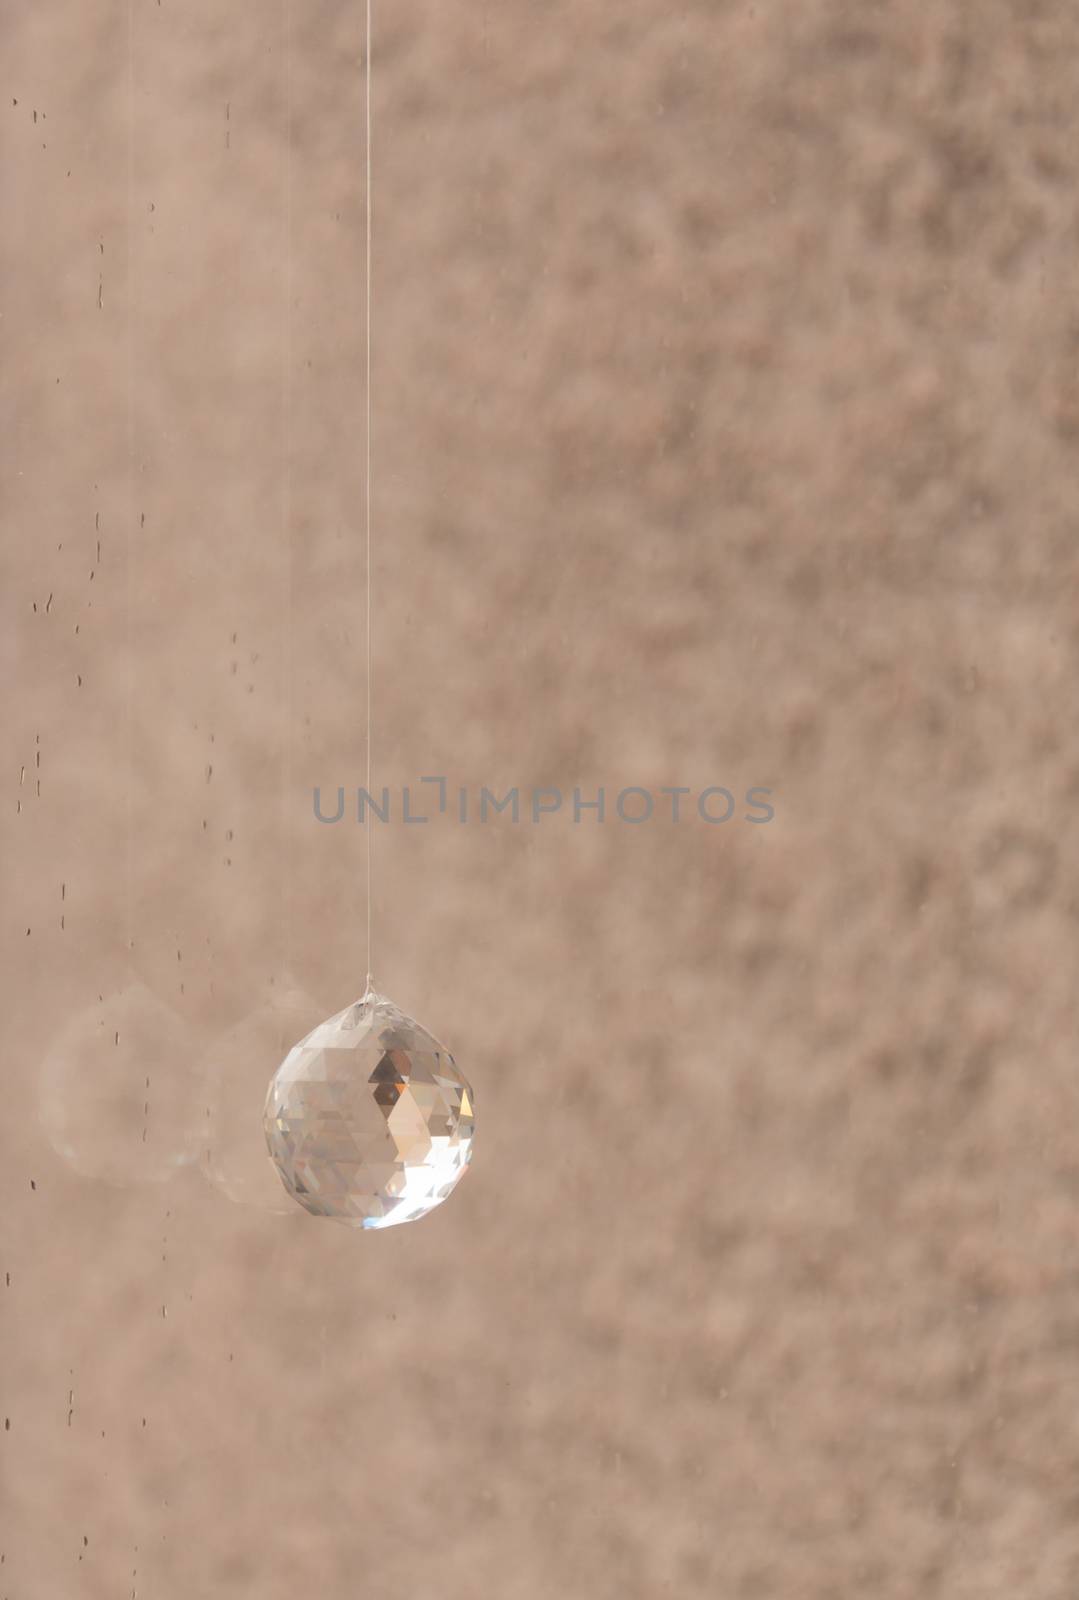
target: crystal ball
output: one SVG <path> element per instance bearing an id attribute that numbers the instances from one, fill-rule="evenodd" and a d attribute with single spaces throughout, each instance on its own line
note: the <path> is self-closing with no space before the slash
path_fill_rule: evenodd
<path id="1" fill-rule="evenodd" d="M 418 1219 L 446 1200 L 469 1166 L 474 1124 L 472 1091 L 443 1044 L 383 996 L 369 991 L 362 999 L 316 1027 L 289 1052 L 271 1081 L 263 1117 L 269 1153 L 289 1194 L 308 1211 L 354 1227 L 380 1228 Z"/>

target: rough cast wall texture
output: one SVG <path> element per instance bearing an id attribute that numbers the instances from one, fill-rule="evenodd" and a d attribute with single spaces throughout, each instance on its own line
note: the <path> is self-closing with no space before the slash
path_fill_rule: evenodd
<path id="1" fill-rule="evenodd" d="M 5 624 L 5 1030 L 1 1593 L 13 1600 L 84 1596 L 618 1598 L 1065 1600 L 1079 1592 L 1076 1022 L 1079 325 L 1076 303 L 1079 12 L 1058 0 L 620 4 L 404 0 L 376 7 L 375 776 L 394 787 L 440 773 L 454 786 L 772 786 L 775 823 L 390 825 L 376 837 L 374 969 L 381 985 L 455 1047 L 478 1092 L 476 1168 L 446 1209 L 419 1226 L 373 1236 L 234 1204 L 191 1163 L 169 1182 L 135 1183 L 214 1097 L 208 1058 L 257 1077 L 276 1063 L 272 996 L 299 987 L 315 1020 L 363 987 L 367 882 L 360 829 L 314 823 L 310 790 L 364 777 L 362 23 L 359 0 L 294 3 L 287 69 L 282 5 L 255 0 L 5 0 L 2 275 Z M 124 1144 L 78 1041 L 117 1032 L 108 1073 L 147 1074 L 146 1139 Z"/>

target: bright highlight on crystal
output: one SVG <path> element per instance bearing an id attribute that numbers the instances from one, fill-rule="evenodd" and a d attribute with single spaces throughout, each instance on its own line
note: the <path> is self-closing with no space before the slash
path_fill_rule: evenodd
<path id="1" fill-rule="evenodd" d="M 471 1090 L 442 1044 L 384 997 L 369 991 L 364 998 L 315 1028 L 287 1056 L 271 1082 L 263 1118 L 268 1146 L 286 1189 L 308 1211 L 355 1227 L 378 1228 L 415 1220 L 441 1203 L 460 1180 L 470 1162 L 474 1120 Z"/>

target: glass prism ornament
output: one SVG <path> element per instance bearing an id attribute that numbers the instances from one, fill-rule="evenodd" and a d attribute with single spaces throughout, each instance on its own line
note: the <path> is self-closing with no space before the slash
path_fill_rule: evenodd
<path id="1" fill-rule="evenodd" d="M 380 1228 L 418 1219 L 445 1200 L 469 1166 L 474 1124 L 472 1092 L 448 1051 L 427 1030 L 370 987 L 362 999 L 313 1029 L 285 1058 L 271 1082 L 263 1118 L 268 1148 L 286 1189 L 307 1211 L 354 1227 Z"/>

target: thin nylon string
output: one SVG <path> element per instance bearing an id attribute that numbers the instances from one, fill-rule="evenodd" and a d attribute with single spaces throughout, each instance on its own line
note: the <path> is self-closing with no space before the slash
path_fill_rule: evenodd
<path id="1" fill-rule="evenodd" d="M 365 206 L 366 290 L 365 338 L 366 344 L 365 425 L 365 543 L 366 613 L 366 675 L 367 697 L 366 726 L 366 791 L 371 796 L 372 768 L 372 574 L 371 551 L 372 521 L 372 341 L 371 318 L 372 294 L 372 116 L 371 93 L 372 71 L 372 0 L 366 0 L 365 102 L 366 120 L 366 202 Z M 372 918 L 373 896 L 372 860 L 373 821 L 371 804 L 368 799 L 366 819 L 367 875 L 367 992 L 372 990 Z"/>
<path id="2" fill-rule="evenodd" d="M 125 560 L 126 603 L 125 610 L 126 653 L 127 661 L 125 714 L 127 751 L 127 770 L 125 860 L 125 924 L 126 960 L 134 949 L 132 896 L 132 821 L 134 776 L 133 739 L 133 668 L 132 637 L 133 600 L 133 530 L 136 516 L 137 492 L 134 432 L 135 395 L 134 328 L 135 304 L 134 231 L 134 159 L 135 125 L 134 58 L 134 0 L 127 0 L 127 63 L 128 115 L 127 184 L 128 217 L 127 236 L 127 325 L 126 329 L 127 393 L 126 437 L 128 460 L 128 509 L 126 521 Z"/>
<path id="3" fill-rule="evenodd" d="M 282 518 L 285 549 L 285 610 L 283 675 L 284 679 L 284 724 L 282 742 L 282 844 L 285 856 L 283 881 L 285 976 L 291 982 L 291 925 L 293 905 L 292 858 L 289 829 L 291 791 L 292 643 L 293 586 L 291 533 L 292 513 L 292 458 L 291 451 L 292 401 L 291 393 L 293 264 L 292 257 L 292 167 L 291 158 L 293 113 L 292 96 L 292 17 L 291 0 L 283 0 L 283 11 L 286 136 L 284 158 L 284 276 L 285 302 L 283 311 L 284 331 L 282 365 L 282 427 L 284 443 L 284 470 L 282 488 Z"/>

